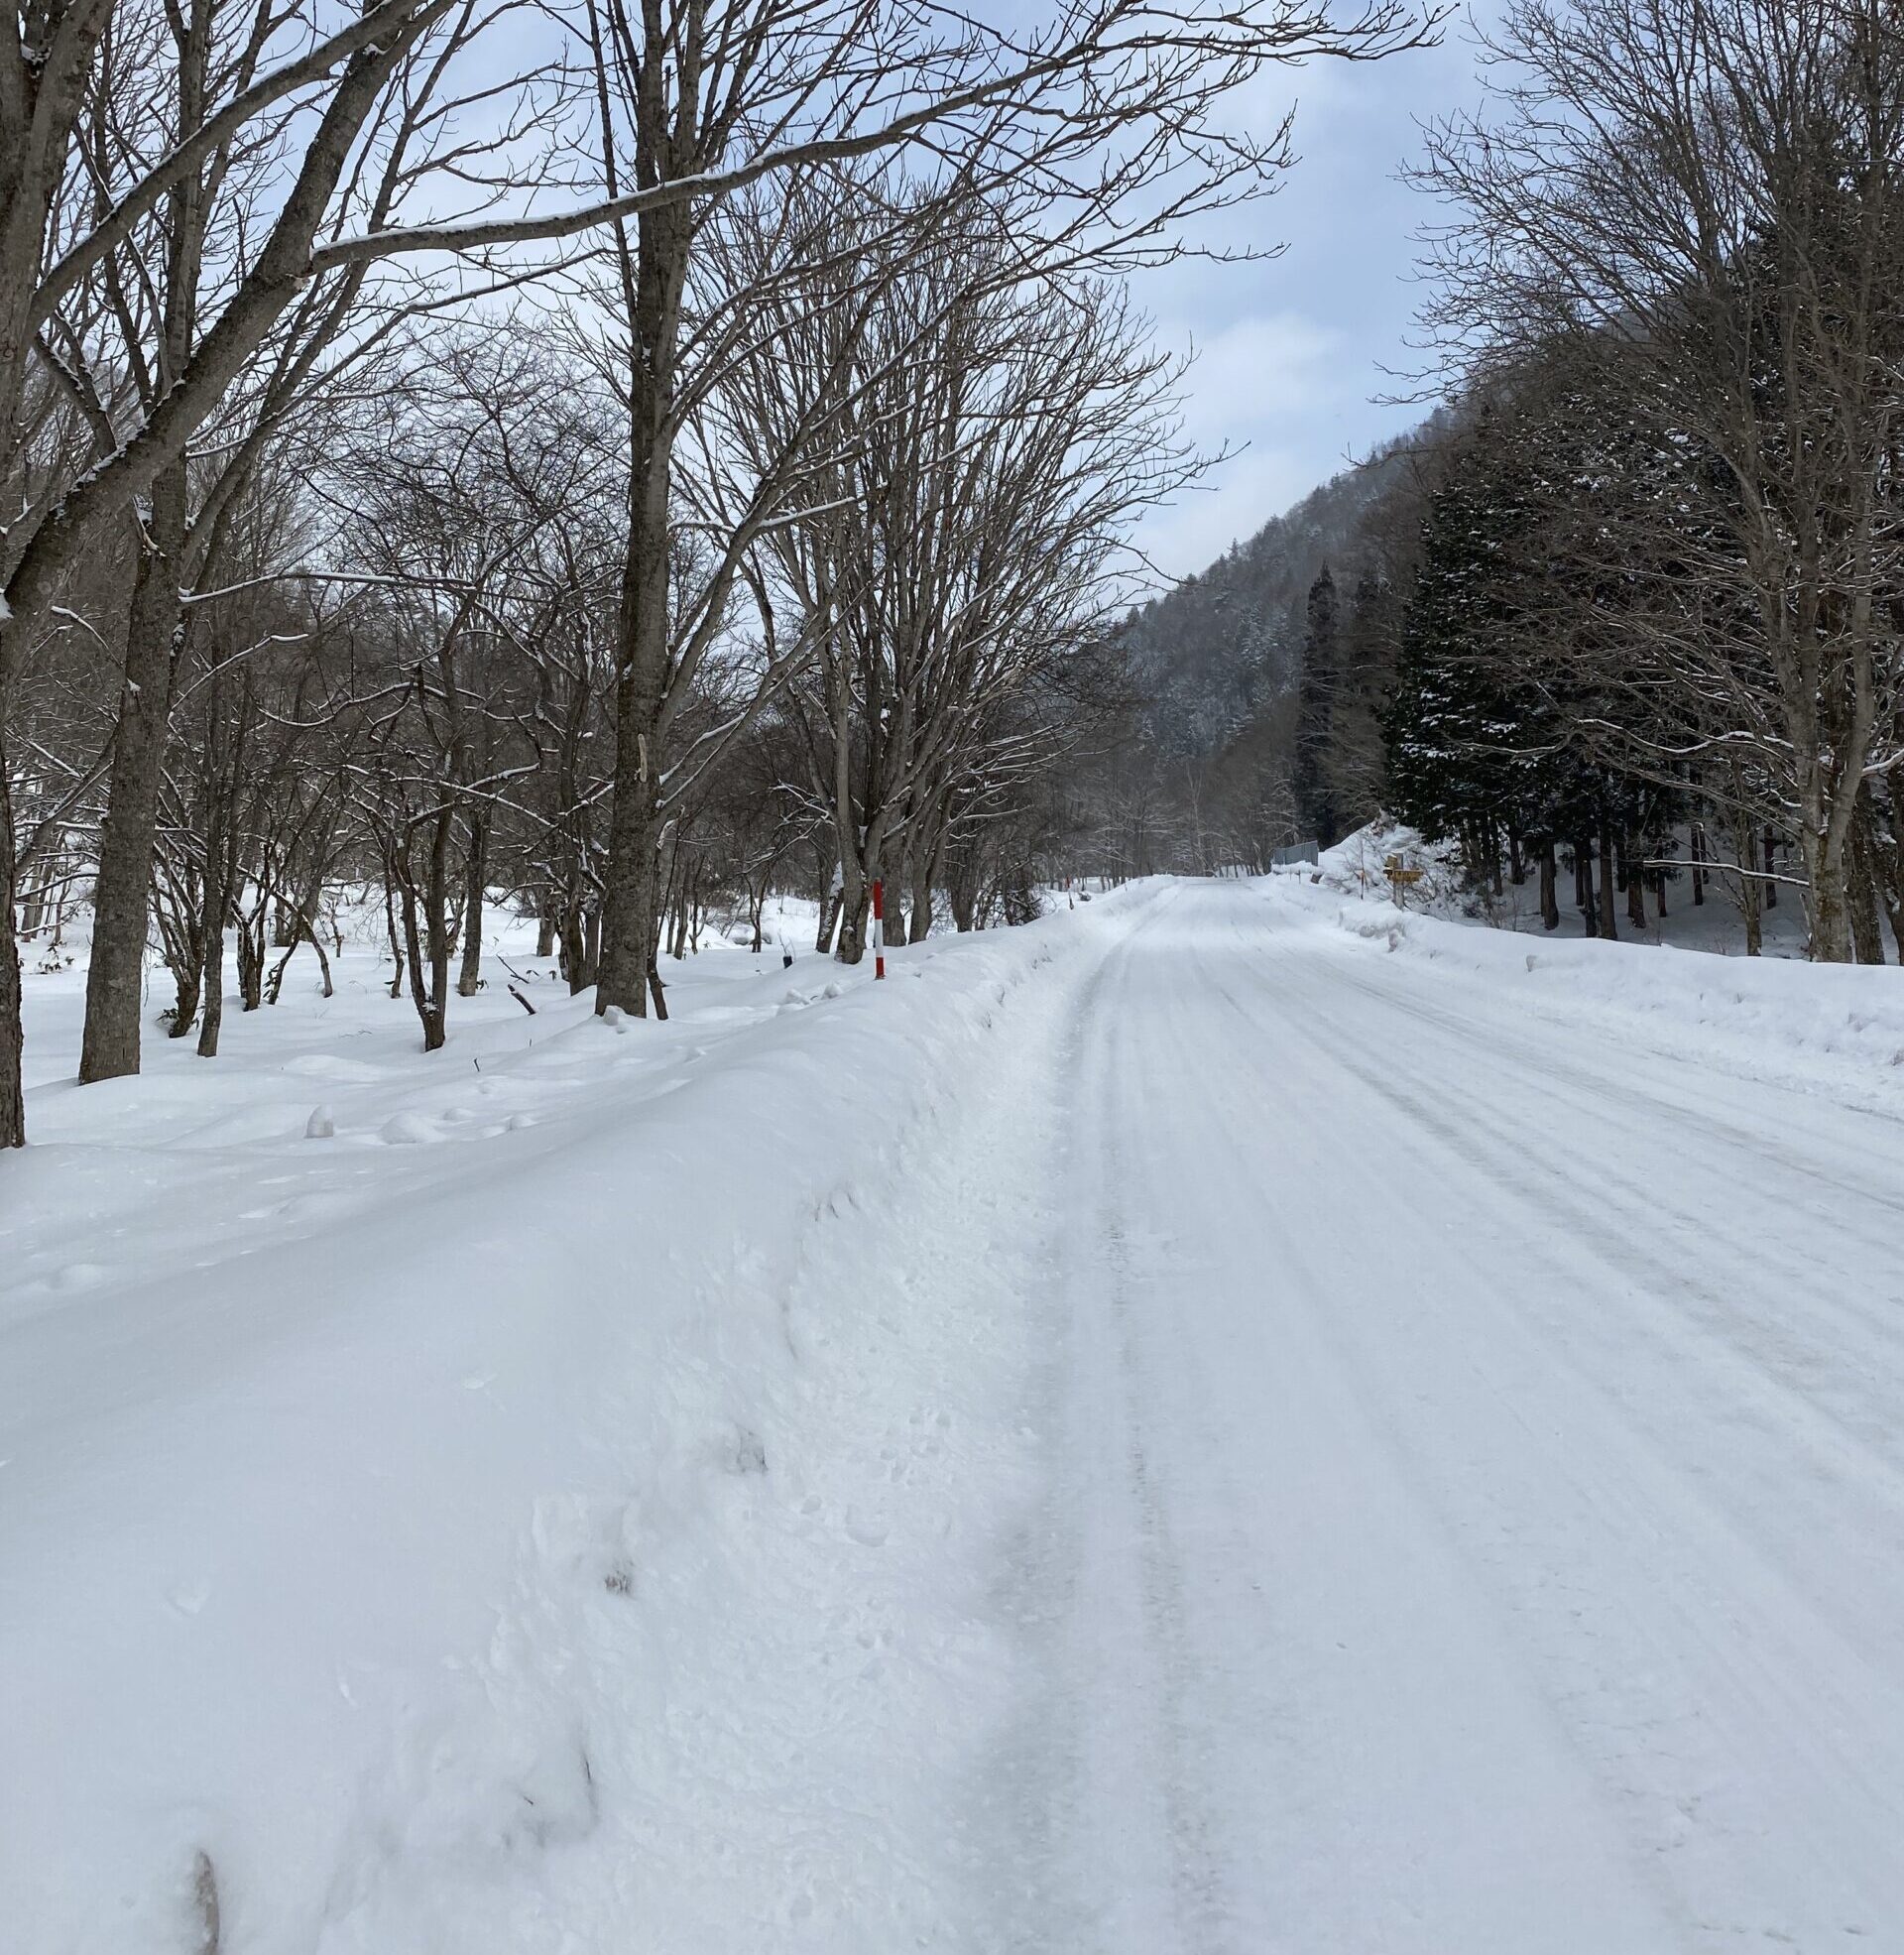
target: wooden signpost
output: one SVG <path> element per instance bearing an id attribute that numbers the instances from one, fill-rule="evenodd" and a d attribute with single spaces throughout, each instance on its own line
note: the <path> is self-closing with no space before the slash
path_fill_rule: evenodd
<path id="1" fill-rule="evenodd" d="M 1424 871 L 1418 866 L 1408 864 L 1400 855 L 1390 854 L 1385 858 L 1384 871 L 1397 907 L 1402 907 L 1403 891 L 1421 881 Z"/>

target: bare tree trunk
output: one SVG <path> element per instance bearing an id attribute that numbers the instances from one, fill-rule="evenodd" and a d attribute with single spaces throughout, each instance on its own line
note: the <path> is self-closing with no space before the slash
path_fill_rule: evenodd
<path id="1" fill-rule="evenodd" d="M 23 1147 L 26 1141 L 22 1079 L 22 990 L 18 940 L 15 930 L 15 839 L 4 752 L 0 750 L 0 1149 Z"/>
<path id="2" fill-rule="evenodd" d="M 237 907 L 243 881 L 234 866 L 232 892 L 236 929 L 236 953 L 241 1009 L 247 1013 L 261 1008 L 266 962 L 266 937 L 268 911 L 262 899 L 254 916 L 246 916 Z"/>
<path id="3" fill-rule="evenodd" d="M 450 952 L 448 909 L 448 845 L 454 816 L 446 804 L 436 816 L 431 848 L 425 910 L 429 957 L 428 1007 L 423 1016 L 425 1050 L 439 1049 L 445 1040 Z"/>
<path id="4" fill-rule="evenodd" d="M 414 1007 L 416 1011 L 424 1034 L 425 1051 L 438 1048 L 442 1041 L 440 1029 L 429 1009 L 415 895 L 409 886 L 404 885 L 400 905 L 404 937 L 404 971 L 408 978 Z"/>
<path id="5" fill-rule="evenodd" d="M 589 950 L 590 931 L 587 914 L 579 901 L 571 901 L 565 908 L 561 921 L 560 948 L 562 968 L 572 996 L 577 995 L 592 981 Z"/>
<path id="6" fill-rule="evenodd" d="M 1539 877 L 1540 909 L 1544 929 L 1551 931 L 1558 928 L 1561 920 L 1557 897 L 1557 874 L 1556 851 L 1554 843 L 1550 837 L 1541 843 L 1539 854 Z"/>
<path id="7" fill-rule="evenodd" d="M 194 955 L 189 965 L 181 963 L 174 968 L 176 999 L 173 1017 L 167 1033 L 170 1038 L 180 1039 L 188 1034 L 197 1015 L 201 998 L 203 949 L 201 942 L 194 942 Z"/>
<path id="8" fill-rule="evenodd" d="M 320 965 L 321 995 L 327 999 L 335 995 L 329 956 L 307 911 L 300 908 L 293 912 L 294 938 L 270 973 L 265 986 L 265 999 L 274 1006 L 279 1002 L 286 973 L 298 945 L 307 940 L 311 945 Z"/>
<path id="9" fill-rule="evenodd" d="M 196 1018 L 201 992 L 203 953 L 202 925 L 203 910 L 201 881 L 195 884 L 188 869 L 167 899 L 163 894 L 157 906 L 167 964 L 176 985 L 176 999 L 168 1028 L 169 1039 L 185 1038 Z"/>
<path id="10" fill-rule="evenodd" d="M 856 965 L 863 959 L 866 945 L 866 917 L 870 904 L 869 881 L 857 849 L 842 841 L 843 886 L 840 898 L 837 958 L 843 964 Z"/>
<path id="11" fill-rule="evenodd" d="M 680 884 L 684 871 L 680 826 L 677 822 L 668 829 L 664 856 L 657 860 L 655 883 L 657 894 L 655 905 L 655 938 L 657 953 L 663 951 L 678 958 L 680 954 Z"/>
<path id="12" fill-rule="evenodd" d="M 399 934 L 395 889 L 388 863 L 385 872 L 387 937 L 395 968 L 389 987 L 389 996 L 394 1000 L 402 995 L 405 967 L 405 949 Z"/>
<path id="13" fill-rule="evenodd" d="M 972 862 L 972 851 L 968 848 L 960 857 L 949 884 L 948 895 L 956 928 L 959 933 L 970 933 L 975 927 L 978 893 L 978 878 Z"/>
<path id="14" fill-rule="evenodd" d="M 647 775 L 648 737 L 640 725 L 648 710 L 637 700 L 620 716 L 638 753 L 618 754 L 614 806 L 602 909 L 600 961 L 596 980 L 598 1012 L 613 1004 L 637 1017 L 646 1016 L 649 969 L 658 954 L 659 817 L 652 775 Z"/>
<path id="15" fill-rule="evenodd" d="M 848 887 L 842 898 L 837 959 L 844 964 L 856 965 L 863 960 L 866 951 L 871 901 L 871 879 L 862 875 L 856 865 L 848 870 Z"/>
<path id="16" fill-rule="evenodd" d="M 1886 962 L 1878 901 L 1876 848 L 1867 790 L 1860 794 L 1851 828 L 1849 858 L 1849 916 L 1854 952 L 1858 963 L 1880 965 Z"/>
<path id="17" fill-rule="evenodd" d="M 412 1000 L 421 1025 L 425 1052 L 441 1049 L 445 1039 L 443 1020 L 436 1006 L 433 988 L 426 974 L 416 891 L 408 880 L 401 884 L 401 911 L 403 929 L 404 968 L 408 976 Z M 432 944 L 432 965 L 435 948 Z"/>
<path id="18" fill-rule="evenodd" d="M 224 784 L 214 780 L 206 838 L 206 867 L 204 880 L 202 1013 L 196 1050 L 199 1057 L 209 1058 L 217 1055 L 221 1028 L 224 990 L 224 926 L 230 904 L 230 875 Z"/>
<path id="19" fill-rule="evenodd" d="M 1600 877 L 1598 933 L 1603 939 L 1615 940 L 1617 935 L 1614 915 L 1615 870 L 1613 841 L 1610 824 L 1603 817 L 1599 833 L 1599 869 Z"/>
<path id="20" fill-rule="evenodd" d="M 277 961 L 271 968 L 265 981 L 263 994 L 266 1002 L 275 1006 L 279 1003 L 284 979 L 298 943 L 302 940 L 302 933 L 299 929 L 294 933 L 293 941 L 287 946 L 273 946 L 281 948 L 282 952 Z"/>
<path id="21" fill-rule="evenodd" d="M 1880 852 L 1880 869 L 1879 890 L 1882 904 L 1900 964 L 1904 964 L 1904 878 L 1894 852 Z"/>
<path id="22" fill-rule="evenodd" d="M 1741 872 L 1741 910 L 1745 925 L 1746 955 L 1759 956 L 1762 950 L 1762 898 L 1765 886 L 1751 873 L 1755 867 L 1751 824 L 1748 816 L 1741 812 L 1734 812 L 1731 822 L 1734 855 Z"/>
<path id="23" fill-rule="evenodd" d="M 79 1079 L 88 1082 L 137 1073 L 140 1062 L 140 1026 L 154 844 L 179 619 L 179 576 L 185 530 L 186 478 L 182 460 L 164 471 L 154 484 L 152 509 L 136 570 L 129 611 L 124 672 L 96 884 L 93 944 L 88 973 Z"/>
<path id="24" fill-rule="evenodd" d="M 483 943 L 483 903 L 486 890 L 486 865 L 489 825 L 481 816 L 472 817 L 466 866 L 462 954 L 456 989 L 461 997 L 475 997 L 480 984 Z"/>
<path id="25" fill-rule="evenodd" d="M 684 205 L 670 205 L 641 216 L 633 255 L 618 232 L 631 341 L 628 406 L 630 443 L 629 528 L 622 577 L 614 789 L 596 998 L 597 1012 L 612 1006 L 646 1017 L 651 970 L 657 962 L 658 850 L 661 838 L 659 726 L 667 679 L 670 615 L 670 487 L 681 305 L 693 237 L 694 214 Z M 645 92 L 637 115 L 647 121 L 642 138 L 658 146 L 670 145 L 657 102 Z M 643 58 L 657 64 L 665 57 L 657 47 Z"/>

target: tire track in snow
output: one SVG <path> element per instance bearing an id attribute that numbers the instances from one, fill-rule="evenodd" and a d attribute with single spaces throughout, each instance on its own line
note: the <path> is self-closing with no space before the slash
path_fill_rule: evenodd
<path id="1" fill-rule="evenodd" d="M 1748 1331 L 1776 1313 L 1764 1274 L 1742 1259 L 1726 1270 L 1736 1295 L 1702 1278 L 1682 1229 L 1652 1262 L 1616 1233 L 1618 1215 L 1647 1199 L 1642 1177 L 1567 1152 L 1569 1096 L 1493 1061 L 1487 1032 L 1398 1039 L 1368 1005 L 1407 1025 L 1413 1000 L 1344 979 L 1298 941 L 1278 963 L 1279 989 L 1248 1012 L 1259 1050 L 1301 1036 L 1318 1070 L 1332 1065 L 1357 1083 L 1351 1106 L 1402 1115 L 1385 1151 L 1415 1153 L 1441 1211 L 1474 1222 L 1463 1352 L 1415 1335 L 1405 1347 L 1435 1391 L 1459 1399 L 1461 1370 L 1491 1372 L 1512 1351 L 1522 1367 L 1507 1389 L 1536 1412 L 1493 1455 L 1495 1476 L 1442 1493 L 1443 1504 L 1493 1511 L 1508 1527 L 1495 1579 L 1519 1580 L 1530 1623 L 1576 1679 L 1563 1705 L 1576 1724 L 1597 1720 L 1608 1767 L 1638 1779 L 1617 1789 L 1652 1831 L 1679 1784 L 1677 1820 L 1657 1835 L 1681 1872 L 1698 1947 L 1726 1945 L 1733 1934 L 1856 1934 L 1899 1909 L 1895 1794 L 1903 1718 L 1894 1630 L 1898 1609 L 1896 1470 L 1793 1381 L 1765 1373 L 1762 1353 L 1722 1336 L 1728 1313 Z M 1748 1437 L 1774 1461 L 1792 1447 L 1830 1459 L 1830 1485 L 1786 1477 L 1738 1445 L 1738 1412 L 1756 1406 Z M 1599 1646 L 1570 1650 L 1551 1592 L 1573 1578 L 1572 1615 L 1595 1626 Z M 1659 1170 L 1650 1095 L 1636 1095 L 1624 1139 Z M 1831 1280 L 1831 1261 L 1786 1301 L 1802 1318 Z M 1494 1275 L 1533 1260 L 1545 1275 L 1511 1295 Z M 1670 1425 L 1645 1408 L 1669 1385 L 1678 1393 Z M 1546 1541 L 1511 1532 L 1516 1517 L 1559 1530 Z M 1741 1495 L 1726 1468 L 1748 1462 L 1759 1471 Z M 1379 1129 L 1357 1116 L 1379 1159 Z M 1839 1372 L 1859 1371 L 1854 1339 Z M 1672 1186 L 1651 1201 L 1671 1218 Z M 1634 1569 L 1651 1571 L 1651 1588 L 1632 1588 Z M 1482 1423 L 1471 1392 L 1464 1426 Z M 1581 1511 L 1569 1529 L 1561 1493 Z M 1597 1329 L 1609 1310 L 1619 1332 Z"/>
<path id="2" fill-rule="evenodd" d="M 1260 1180 L 1275 1105 L 1231 1047 L 1210 968 L 1211 894 L 1182 892 L 1093 987 L 1080 1034 L 1076 1109 L 1067 1435 L 1074 1440 L 1049 1534 L 1050 1590 L 1068 1610 L 1045 1671 L 1074 1679 L 1050 1721 L 1059 1768 L 1033 1783 L 1057 1804 L 1042 1911 L 1008 1945 L 1152 1955 L 1154 1951 L 1490 1950 L 1667 1949 L 1643 1868 L 1627 1868 L 1553 1716 L 1496 1640 L 1415 1480 L 1327 1327 L 1333 1299 L 1305 1265 L 1284 1255 Z"/>
<path id="3" fill-rule="evenodd" d="M 1037 1695 L 1009 1755 L 1016 1801 L 1011 1825 L 1025 1845 L 1023 1885 L 996 1945 L 1026 1950 L 1144 1950 L 1146 1955 L 1229 1955 L 1226 1868 L 1216 1807 L 1198 1778 L 1185 1690 L 1194 1667 L 1182 1561 L 1148 1425 L 1142 1327 L 1133 1299 L 1144 1245 L 1126 1228 L 1130 1176 L 1120 1137 L 1130 1110 L 1120 1102 L 1116 1043 L 1135 948 L 1166 919 L 1182 892 L 1168 892 L 1107 955 L 1079 993 L 1064 1062 L 1069 1157 L 1054 1254 L 1062 1273 L 1055 1334 L 1063 1348 L 1044 1412 L 1055 1441 L 1054 1486 L 1033 1541 L 1012 1574 L 1009 1606 L 1033 1628 Z M 1100 1695 L 1113 1677 L 1121 1700 L 1113 1712 Z"/>
<path id="4" fill-rule="evenodd" d="M 1904 1362 L 1904 1329 L 1895 1312 L 1856 1308 L 1852 1283 L 1834 1284 L 1813 1241 L 1807 1254 L 1772 1241 L 1754 1243 L 1749 1281 L 1716 1282 L 1708 1272 L 1709 1241 L 1660 1230 L 1635 1243 L 1618 1224 L 1621 1216 L 1642 1216 L 1663 1205 L 1660 1189 L 1619 1163 L 1620 1131 L 1607 1125 L 1606 1147 L 1589 1151 L 1557 1141 L 1553 1122 L 1528 1118 L 1525 1108 L 1568 1102 L 1568 1080 L 1550 1066 L 1543 1074 L 1518 1074 L 1515 1094 L 1479 1109 L 1450 1078 L 1415 1087 L 1360 1056 L 1354 1029 L 1338 1008 L 1311 1000 L 1312 1023 L 1291 1023 L 1371 1091 L 1430 1133 L 1454 1156 L 1480 1164 L 1530 1211 L 1553 1217 L 1570 1246 L 1570 1257 L 1549 1266 L 1562 1279 L 1584 1254 L 1625 1280 L 1635 1292 L 1665 1300 L 1668 1318 L 1634 1316 L 1632 1333 L 1662 1347 L 1676 1335 L 1700 1364 L 1725 1366 L 1786 1431 L 1796 1416 L 1830 1470 L 1871 1492 L 1874 1475 L 1904 1528 L 1904 1459 L 1881 1443 L 1895 1438 L 1891 1394 L 1882 1391 L 1861 1407 L 1844 1410 L 1819 1399 L 1822 1360 L 1849 1339 L 1877 1341 Z M 1725 1170 L 1695 1157 L 1680 1156 L 1674 1165 L 1725 1186 Z M 1411 1017 L 1407 1004 L 1369 986 L 1357 986 L 1368 998 Z M 1806 1316 L 1828 1319 L 1832 1335 L 1801 1341 Z M 1802 1313 L 1789 1307 L 1794 1293 L 1806 1299 Z"/>

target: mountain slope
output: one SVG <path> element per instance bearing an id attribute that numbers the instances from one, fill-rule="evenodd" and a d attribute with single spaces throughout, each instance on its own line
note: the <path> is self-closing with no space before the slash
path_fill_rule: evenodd
<path id="1" fill-rule="evenodd" d="M 1366 463 L 1332 478 L 1213 564 L 1132 613 L 1125 629 L 1134 677 L 1146 700 L 1147 729 L 1161 750 L 1175 757 L 1207 758 L 1230 746 L 1256 715 L 1293 691 L 1300 677 L 1306 594 L 1326 561 L 1341 584 L 1354 577 L 1362 557 L 1362 519 L 1407 469 L 1412 436 L 1388 445 Z"/>

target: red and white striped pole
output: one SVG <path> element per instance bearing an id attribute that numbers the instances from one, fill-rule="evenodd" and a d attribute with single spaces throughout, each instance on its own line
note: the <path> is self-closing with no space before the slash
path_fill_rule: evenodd
<path id="1" fill-rule="evenodd" d="M 872 896 L 876 960 L 875 979 L 884 979 L 886 973 L 884 953 L 884 922 L 883 880 L 876 879 L 873 884 Z"/>

